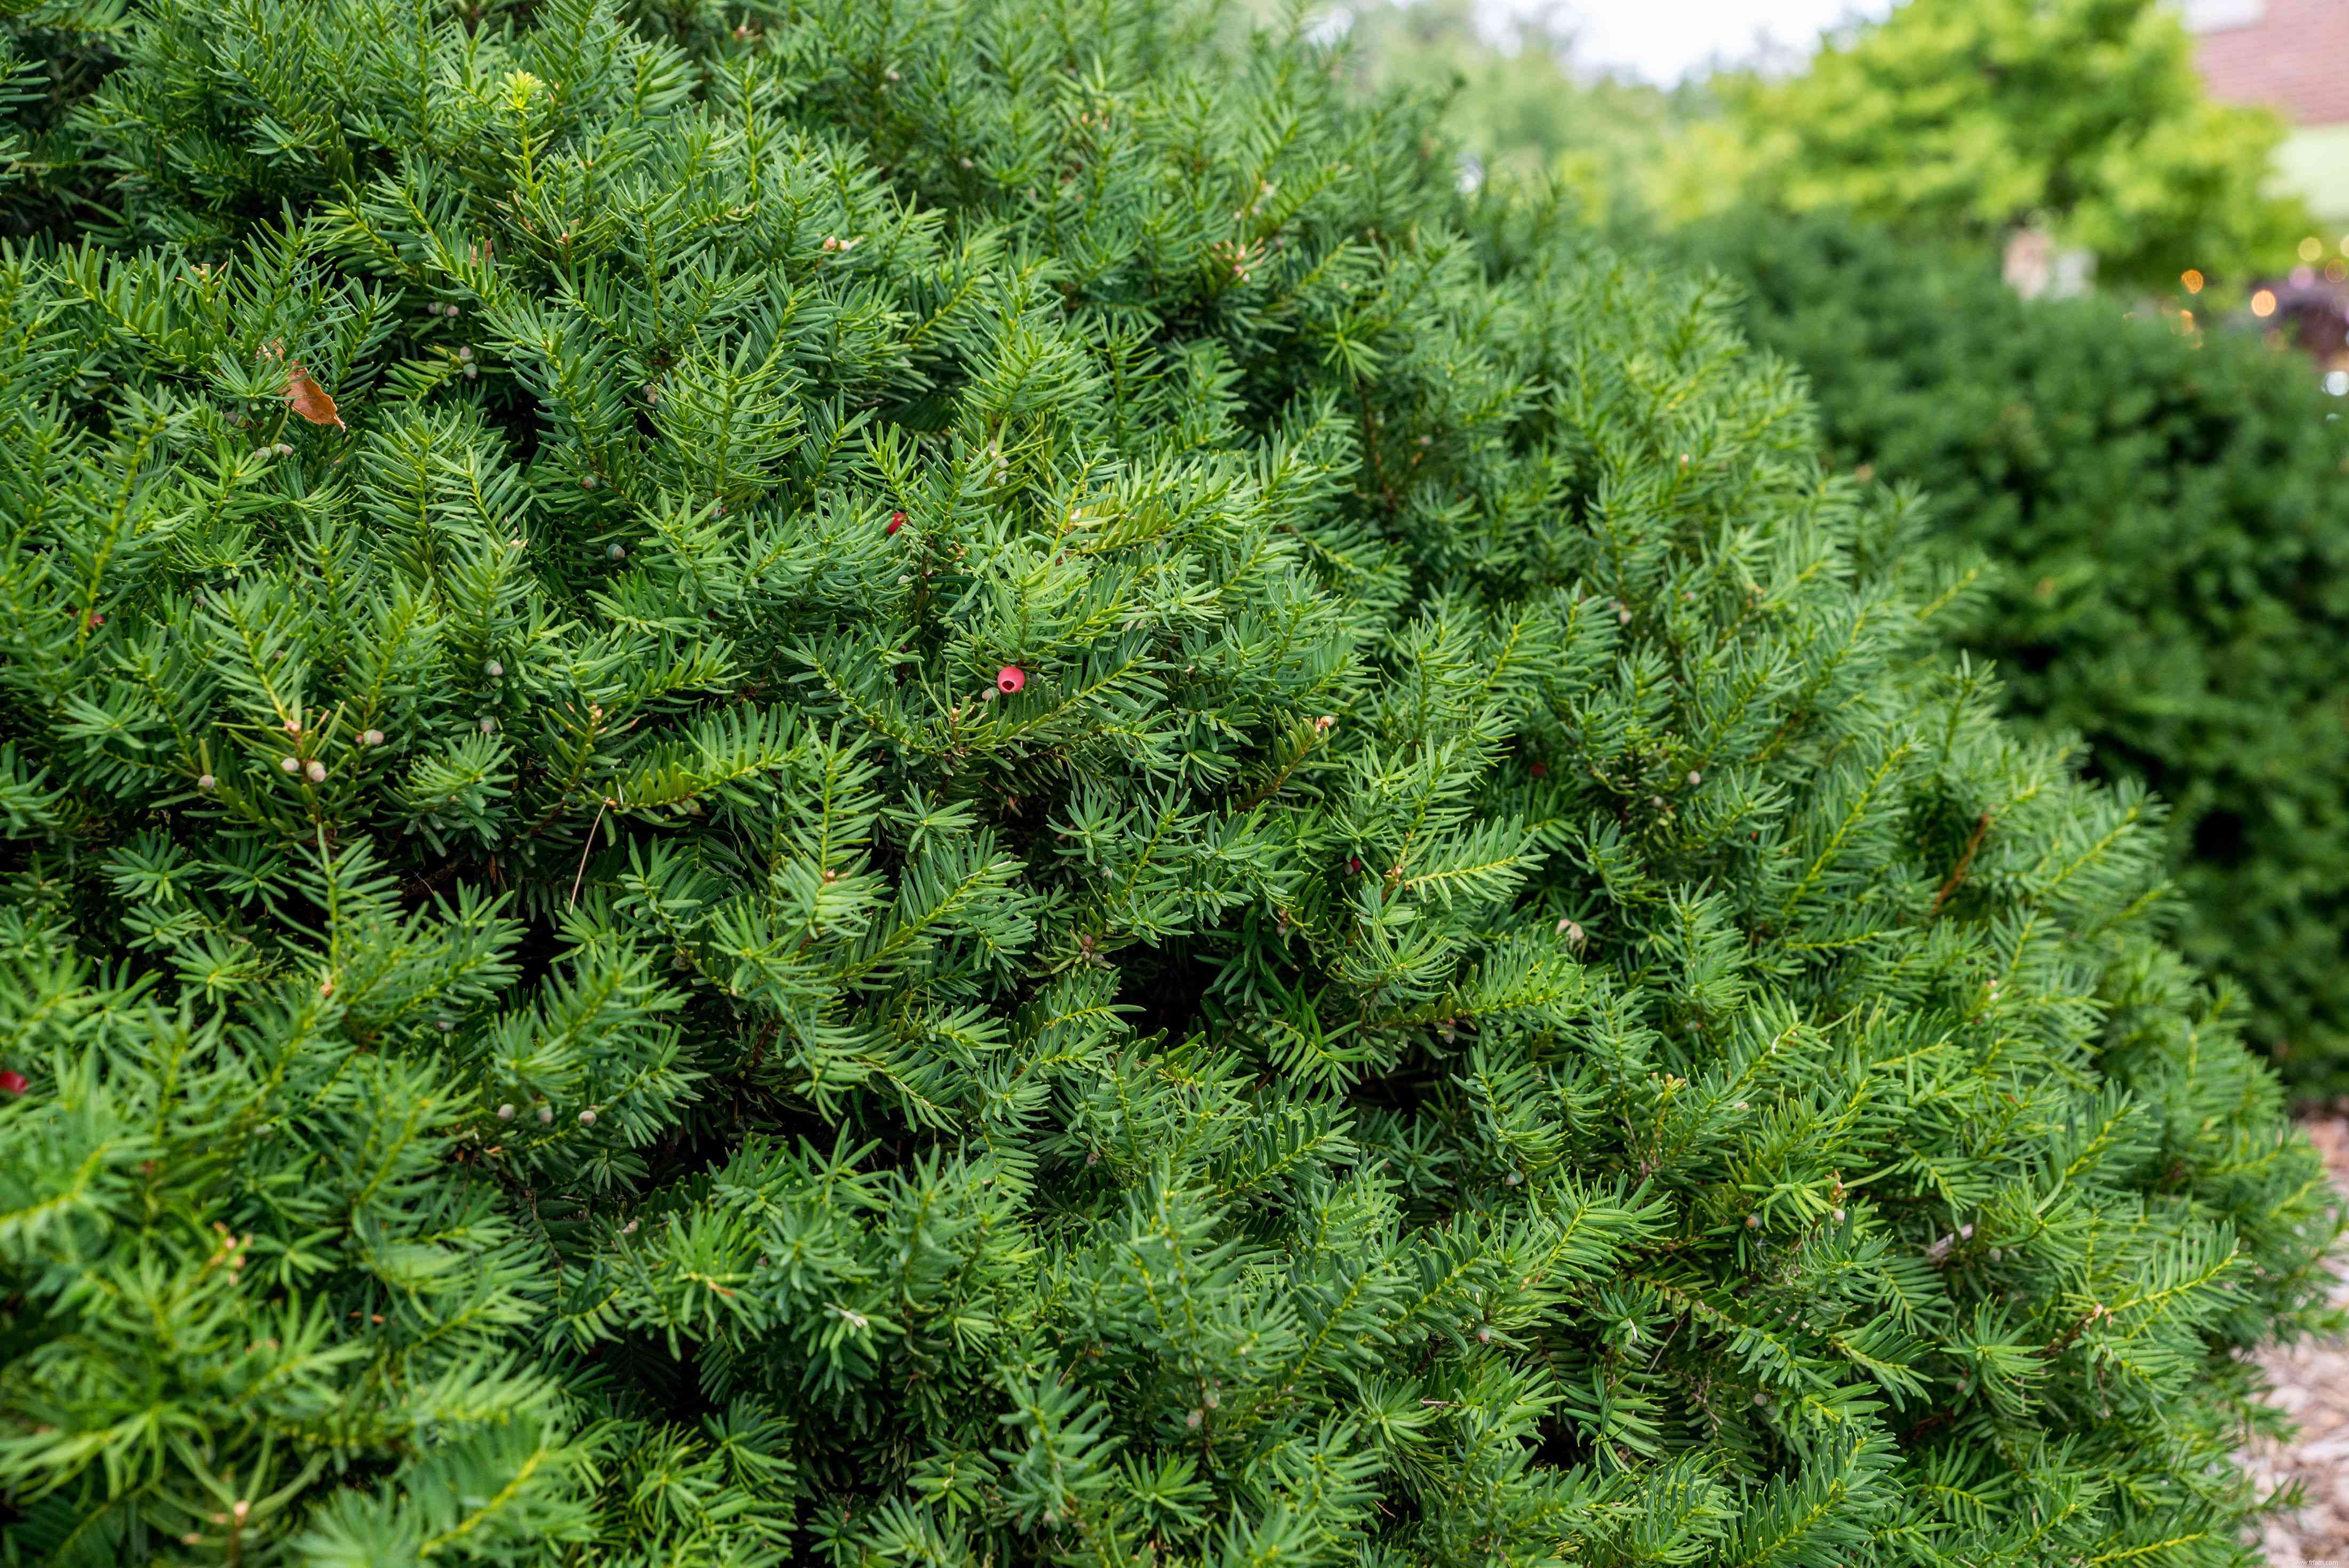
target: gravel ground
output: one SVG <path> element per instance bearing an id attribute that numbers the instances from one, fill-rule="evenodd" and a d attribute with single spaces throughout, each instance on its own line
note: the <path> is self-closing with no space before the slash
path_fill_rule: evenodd
<path id="1" fill-rule="evenodd" d="M 2245 1456 L 2264 1491 L 2296 1479 L 2303 1492 L 2303 1507 L 2266 1524 L 2263 1543 L 2271 1568 L 2349 1568 L 2349 1344 L 2333 1342 L 2266 1351 L 2260 1358 L 2275 1386 L 2271 1402 L 2293 1417 L 2301 1428 L 2290 1445 L 2259 1442 Z M 2349 1187 L 2349 1119 L 2335 1116 L 2305 1124 L 2337 1179 Z M 2349 1303 L 2349 1281 L 2337 1289 L 2336 1299 Z"/>

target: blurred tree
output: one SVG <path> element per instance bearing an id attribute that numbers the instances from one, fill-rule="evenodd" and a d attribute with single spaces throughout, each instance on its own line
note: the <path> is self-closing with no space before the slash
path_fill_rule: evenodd
<path id="1" fill-rule="evenodd" d="M 1444 98 L 1443 129 L 1456 139 L 1478 175 L 1556 182 L 1568 192 L 1588 219 L 1602 224 L 1643 217 L 1654 172 L 1692 115 L 1703 110 L 1698 88 L 1669 89 L 1577 67 L 1570 14 L 1554 5 L 1516 18 L 1511 37 L 1497 43 L 1480 29 L 1472 0 L 1370 0 L 1346 9 L 1348 68 L 1365 90 L 1420 89 Z"/>
<path id="2" fill-rule="evenodd" d="M 2341 696 L 2349 680 L 2349 439 L 2303 359 L 2244 333 L 2201 329 L 2181 312 L 2122 311 L 2107 299 L 2025 303 L 1978 256 L 1952 262 L 1833 215 L 1795 219 L 1743 211 L 1687 227 L 1673 237 L 1682 258 L 1718 268 L 1746 297 L 1742 325 L 1757 345 L 1806 368 L 1829 464 L 1919 486 L 1931 498 L 1939 548 L 1998 563 L 1988 591 L 1954 629 L 1957 646 L 1996 663 L 2011 712 L 2027 726 L 2085 740 L 2097 774 L 2140 780 L 2168 802 L 2172 873 L 2182 894 L 2174 940 L 2246 1002 L 2251 1034 L 2305 1094 L 2349 1092 L 2349 741 Z"/>
<path id="3" fill-rule="evenodd" d="M 1751 200 L 1796 212 L 1837 208 L 1898 227 L 1986 239 L 2020 225 L 2043 226 L 2096 254 L 2103 277 L 2128 284 L 2171 278 L 2189 265 L 2215 275 L 2240 274 L 2273 259 L 2306 229 L 2298 202 L 2266 193 L 2266 173 L 2284 128 L 2267 111 L 2217 105 L 2203 91 L 2184 26 L 2157 0 L 1909 0 L 1880 24 L 1857 26 L 1830 40 L 1802 76 L 1773 81 L 1753 72 L 1722 76 L 1713 84 L 1725 112 L 1680 139 L 1660 182 L 1659 202 L 1668 217 L 1683 220 Z"/>

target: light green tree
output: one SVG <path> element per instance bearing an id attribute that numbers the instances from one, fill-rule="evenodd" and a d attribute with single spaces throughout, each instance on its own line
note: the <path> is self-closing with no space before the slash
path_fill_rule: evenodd
<path id="1" fill-rule="evenodd" d="M 1665 215 L 1682 219 L 1753 200 L 1796 211 L 1837 208 L 1910 231 L 1984 238 L 2023 224 L 2041 225 L 2096 254 L 2103 276 L 2126 283 L 2172 277 L 2189 265 L 2219 275 L 2240 273 L 2274 257 L 2306 228 L 2298 202 L 2268 192 L 2266 174 L 2283 128 L 2271 113 L 2210 101 L 2194 67 L 2189 34 L 2158 0 L 1909 0 L 1885 20 L 1833 37 L 1802 76 L 1774 81 L 1748 72 L 1715 81 L 1724 113 L 1680 139 L 1656 188 Z"/>

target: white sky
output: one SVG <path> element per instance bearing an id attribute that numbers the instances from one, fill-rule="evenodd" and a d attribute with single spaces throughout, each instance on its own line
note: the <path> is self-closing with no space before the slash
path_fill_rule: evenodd
<path id="1" fill-rule="evenodd" d="M 1588 66 L 1617 67 L 1667 86 L 1717 55 L 1732 59 L 1751 58 L 1764 38 L 1774 49 L 1807 57 L 1823 29 L 1856 12 L 1873 16 L 1890 10 L 1890 0 L 1569 0 L 1546 5 L 1540 0 L 1481 0 L 1480 11 L 1504 26 L 1508 16 L 1547 13 L 1567 23 L 1578 38 L 1578 61 Z"/>

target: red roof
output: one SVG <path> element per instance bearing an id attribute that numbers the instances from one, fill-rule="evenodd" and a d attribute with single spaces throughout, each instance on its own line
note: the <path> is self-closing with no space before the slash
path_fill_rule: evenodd
<path id="1" fill-rule="evenodd" d="M 2349 122 L 2349 0 L 2266 0 L 2257 19 L 2240 26 L 2210 27 L 2197 39 L 2200 67 L 2213 97 L 2226 102 L 2271 106 L 2297 126 L 2320 126 Z"/>

